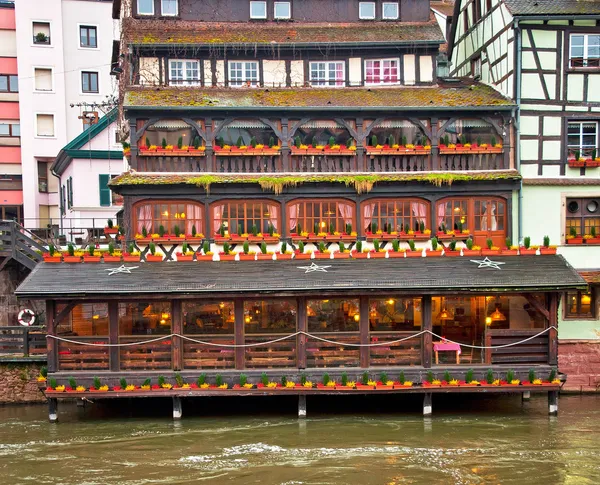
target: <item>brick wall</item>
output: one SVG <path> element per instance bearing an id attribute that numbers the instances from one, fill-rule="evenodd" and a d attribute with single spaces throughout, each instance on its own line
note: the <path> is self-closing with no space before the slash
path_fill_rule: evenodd
<path id="1" fill-rule="evenodd" d="M 562 391 L 577 392 L 591 392 L 600 390 L 599 386 L 600 384 L 600 340 L 559 340 L 558 350 L 559 364 L 559 371 L 567 375 L 567 380 Z"/>
<path id="2" fill-rule="evenodd" d="M 37 380 L 42 364 L 30 363 L 0 363 L 0 404 L 24 403 L 45 402 L 46 400 L 42 392 L 39 390 Z"/>

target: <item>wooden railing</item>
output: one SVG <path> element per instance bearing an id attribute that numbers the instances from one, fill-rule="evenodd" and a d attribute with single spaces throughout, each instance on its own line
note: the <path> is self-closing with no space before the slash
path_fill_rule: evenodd
<path id="1" fill-rule="evenodd" d="M 0 268 L 10 259 L 13 259 L 29 269 L 33 269 L 37 263 L 42 260 L 41 252 L 46 251 L 45 247 L 46 241 L 42 240 L 34 234 L 16 222 L 12 221 L 0 221 L 0 253 L 5 256 L 5 260 Z"/>
<path id="2" fill-rule="evenodd" d="M 24 326 L 8 326 L 4 327 L 0 327 L 0 354 L 14 354 L 26 356 L 41 356 L 46 355 L 46 334 L 41 327 L 35 326 L 30 327 Z"/>
<path id="3" fill-rule="evenodd" d="M 421 365 L 421 337 L 415 337 L 401 342 L 391 343 L 388 345 L 381 345 L 370 347 L 370 366 L 374 367 L 397 366 L 408 366 Z M 372 332 L 370 335 L 370 343 L 376 343 L 381 344 L 402 339 L 414 334 L 414 332 Z"/>
<path id="4" fill-rule="evenodd" d="M 231 369 L 235 368 L 235 350 L 232 348 L 221 347 L 191 342 L 187 340 L 183 340 L 183 369 Z M 233 335 L 199 335 L 193 334 L 189 338 L 222 345 L 231 345 L 235 342 Z"/>
<path id="5" fill-rule="evenodd" d="M 296 339 L 292 338 L 277 342 L 271 343 L 266 346 L 249 347 L 245 349 L 245 366 L 249 369 L 272 368 L 287 368 L 296 367 Z M 248 344 L 272 341 L 282 336 L 281 334 L 262 334 L 258 335 L 246 335 L 244 343 Z"/>
<path id="6" fill-rule="evenodd" d="M 172 343 L 170 339 L 164 340 L 132 346 L 120 347 L 120 370 L 150 370 L 171 369 L 172 365 Z M 129 336 L 125 337 L 121 336 L 118 343 L 140 342 L 146 339 L 141 336 Z M 152 337 L 147 337 L 149 340 L 157 337 Z"/>
<path id="7" fill-rule="evenodd" d="M 60 371 L 73 370 L 109 370 L 109 347 L 84 345 L 89 343 L 100 344 L 104 344 L 108 343 L 108 337 L 99 337 L 95 336 L 91 337 L 76 337 L 67 336 L 68 340 L 73 340 L 81 342 L 81 344 L 75 344 L 70 342 L 58 341 L 58 367 Z"/>
<path id="8" fill-rule="evenodd" d="M 355 172 L 360 171 L 358 161 L 356 155 L 342 155 L 325 154 L 321 155 L 291 155 L 290 172 L 313 172 L 317 173 L 322 172 Z"/>
<path id="9" fill-rule="evenodd" d="M 485 362 L 491 364 L 540 364 L 549 362 L 549 334 L 545 333 L 526 342 L 508 347 L 493 349 L 486 349 L 486 353 Z M 539 333 L 542 329 L 533 329 L 529 330 L 488 330 L 486 334 L 486 347 L 504 345 L 522 341 Z"/>
<path id="10" fill-rule="evenodd" d="M 440 167 L 436 170 L 449 171 L 486 171 L 493 170 L 508 169 L 509 167 L 504 165 L 504 153 L 464 153 L 457 152 L 449 154 L 440 154 Z"/>
<path id="11" fill-rule="evenodd" d="M 306 343 L 306 359 L 307 367 L 323 368 L 350 367 L 358 367 L 360 364 L 360 348 L 352 346 L 344 346 L 343 343 L 335 344 L 325 342 L 309 337 Z M 360 343 L 360 336 L 358 332 L 333 332 L 329 333 L 319 333 L 314 335 L 329 340 L 355 344 Z"/>

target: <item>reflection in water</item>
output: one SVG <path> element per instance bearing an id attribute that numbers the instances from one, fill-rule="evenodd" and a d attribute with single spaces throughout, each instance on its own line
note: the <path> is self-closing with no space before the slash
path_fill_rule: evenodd
<path id="1" fill-rule="evenodd" d="M 60 407 L 60 423 L 54 426 L 46 421 L 46 407 L 38 406 L 0 408 L 0 463 L 1 483 L 122 484 L 171 483 L 184 484 L 201 483 L 262 484 L 270 485 L 323 484 L 595 484 L 600 483 L 600 396 L 563 396 L 560 400 L 560 417 L 548 418 L 546 399 L 536 397 L 522 407 L 519 397 L 448 399 L 436 396 L 433 418 L 425 420 L 419 415 L 419 400 L 403 396 L 378 399 L 357 398 L 350 400 L 309 398 L 309 418 L 300 422 L 293 416 L 295 399 L 253 400 L 238 401 L 231 398 L 184 401 L 184 419 L 174 424 L 170 418 L 169 400 L 149 402 L 135 399 L 81 409 L 65 404 Z"/>

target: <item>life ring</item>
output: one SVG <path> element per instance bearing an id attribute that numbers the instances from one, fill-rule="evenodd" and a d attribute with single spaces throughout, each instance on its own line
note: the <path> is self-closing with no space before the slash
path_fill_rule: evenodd
<path id="1" fill-rule="evenodd" d="M 27 326 L 33 326 L 36 320 L 36 316 L 34 312 L 30 309 L 24 309 L 19 312 L 18 317 L 18 321 L 20 325 Z M 29 316 L 27 320 L 24 319 L 25 316 Z"/>

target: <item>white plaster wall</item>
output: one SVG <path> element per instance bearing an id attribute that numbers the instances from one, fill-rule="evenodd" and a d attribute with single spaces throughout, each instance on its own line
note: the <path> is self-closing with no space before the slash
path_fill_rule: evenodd
<path id="1" fill-rule="evenodd" d="M 304 83 L 304 61 L 291 61 L 291 80 L 292 86 L 302 86 Z"/>
<path id="2" fill-rule="evenodd" d="M 204 60 L 203 62 L 204 76 L 204 81 L 206 86 L 212 86 L 212 73 L 211 64 L 210 60 Z"/>
<path id="3" fill-rule="evenodd" d="M 521 149 L 521 160 L 538 160 L 539 156 L 538 157 L 539 140 L 522 140 L 520 145 Z"/>
<path id="4" fill-rule="evenodd" d="M 539 135 L 539 118 L 536 116 L 525 116 L 525 115 L 521 117 L 520 126 L 522 135 Z"/>
<path id="5" fill-rule="evenodd" d="M 108 208 L 104 208 L 100 207 L 99 188 L 99 174 L 106 174 L 117 175 L 123 172 L 123 160 L 94 160 L 80 159 L 73 159 L 71 163 L 74 183 L 73 188 L 73 195 L 74 209 L 81 211 L 107 211 Z M 119 210 L 113 207 L 109 212 Z"/>
<path id="6" fill-rule="evenodd" d="M 406 85 L 411 85 L 416 83 L 416 78 L 415 55 L 410 54 L 410 55 L 403 55 L 404 65 L 404 79 Z"/>
<path id="7" fill-rule="evenodd" d="M 433 58 L 430 56 L 420 56 L 419 63 L 420 61 L 420 82 L 433 82 Z"/>
<path id="8" fill-rule="evenodd" d="M 545 116 L 543 119 L 543 134 L 547 136 L 560 136 L 562 132 L 562 118 L 558 117 Z"/>
<path id="9" fill-rule="evenodd" d="M 596 74 L 595 75 L 591 74 L 588 79 L 588 102 L 600 102 L 600 75 Z"/>
<path id="10" fill-rule="evenodd" d="M 264 85 L 267 87 L 286 87 L 286 74 L 285 61 L 281 60 L 263 60 L 263 67 Z"/>
<path id="11" fill-rule="evenodd" d="M 216 64 L 217 84 L 217 85 L 222 86 L 224 86 L 225 80 L 225 62 L 222 60 L 217 60 Z"/>
<path id="12" fill-rule="evenodd" d="M 544 93 L 541 82 L 540 78 L 537 73 L 523 73 L 521 77 L 522 77 L 522 97 L 532 99 L 545 99 Z"/>
<path id="13" fill-rule="evenodd" d="M 556 70 L 556 54 L 552 52 L 538 52 L 538 57 L 540 61 L 540 64 L 543 70 Z"/>
<path id="14" fill-rule="evenodd" d="M 116 138 L 115 133 L 117 129 L 117 123 L 113 122 L 101 132 L 82 145 L 81 150 L 122 150 L 122 145 L 116 142 Z"/>
<path id="15" fill-rule="evenodd" d="M 361 58 L 349 58 L 349 62 L 348 65 L 349 69 L 348 78 L 350 85 L 360 86 L 362 81 L 362 72 L 361 65 L 362 61 Z"/>
<path id="16" fill-rule="evenodd" d="M 160 71 L 159 62 L 158 58 L 154 57 L 141 57 L 139 60 L 139 73 L 140 81 L 139 81 L 141 85 L 155 85 L 159 84 L 160 76 Z"/>
<path id="17" fill-rule="evenodd" d="M 562 155 L 561 152 L 561 142 L 554 140 L 545 140 L 543 143 L 543 160 L 560 160 Z"/>
<path id="18" fill-rule="evenodd" d="M 570 101 L 583 101 L 583 92 L 584 76 L 581 74 L 567 74 L 567 99 Z"/>
<path id="19" fill-rule="evenodd" d="M 556 31 L 532 30 L 532 33 L 536 47 L 539 48 L 556 48 Z"/>

